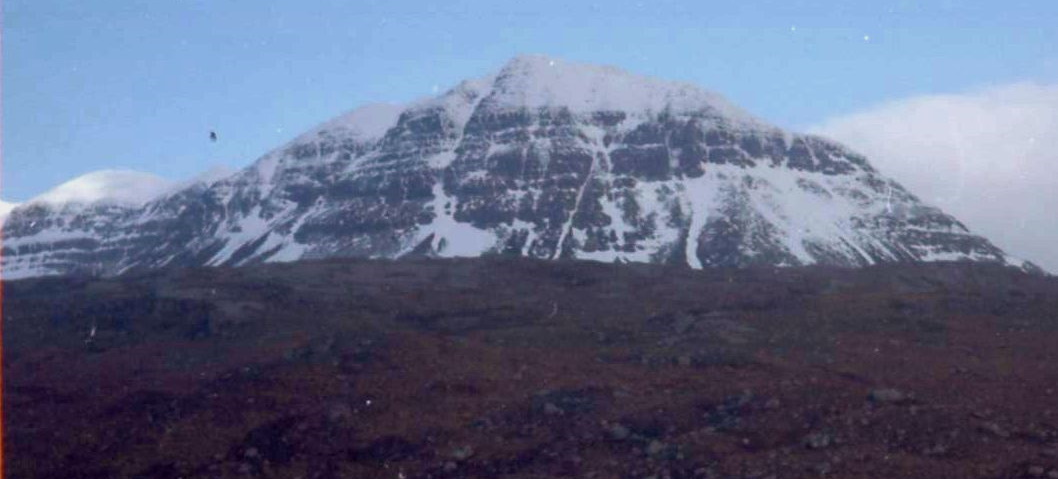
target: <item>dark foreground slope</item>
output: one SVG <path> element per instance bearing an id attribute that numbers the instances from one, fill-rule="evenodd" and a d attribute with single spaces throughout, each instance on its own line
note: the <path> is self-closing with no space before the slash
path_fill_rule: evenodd
<path id="1" fill-rule="evenodd" d="M 692 270 L 654 266 L 488 259 L 403 262 L 336 261 L 164 272 L 105 280 L 46 279 L 4 285 L 4 369 L 7 477 L 71 478 L 356 477 L 637 477 L 858 477 L 1056 477 L 1058 467 L 1058 281 L 986 265 L 940 264 L 844 270 L 824 269 Z"/>

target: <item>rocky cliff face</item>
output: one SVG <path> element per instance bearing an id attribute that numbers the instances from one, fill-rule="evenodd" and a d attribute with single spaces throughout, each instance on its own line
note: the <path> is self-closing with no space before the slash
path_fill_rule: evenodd
<path id="1" fill-rule="evenodd" d="M 367 257 L 517 255 L 536 257 L 687 264 L 691 267 L 824 264 L 854 266 L 897 261 L 969 260 L 1003 263 L 1029 269 L 1036 267 L 1012 258 L 941 210 L 924 204 L 898 184 L 874 171 L 865 158 L 825 138 L 788 133 L 754 118 L 717 95 L 690 85 L 641 77 L 610 68 L 528 56 L 513 59 L 496 74 L 463 83 L 444 94 L 406 106 L 379 105 L 362 108 L 309 131 L 233 175 L 183 186 L 139 205 L 92 202 L 84 204 L 30 202 L 16 209 L 6 222 L 2 269 L 6 278 L 75 273 L 111 274 L 171 265 L 236 265 L 339 256 Z"/>

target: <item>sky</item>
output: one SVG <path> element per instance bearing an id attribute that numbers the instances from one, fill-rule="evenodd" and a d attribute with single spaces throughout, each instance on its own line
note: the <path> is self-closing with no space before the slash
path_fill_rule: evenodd
<path id="1" fill-rule="evenodd" d="M 615 65 L 637 73 L 691 82 L 721 93 L 756 115 L 785 128 L 824 132 L 880 158 L 872 160 L 925 199 L 942 197 L 968 211 L 997 206 L 994 196 L 1023 187 L 1014 176 L 989 196 L 967 191 L 985 179 L 993 162 L 1038 169 L 1023 171 L 1037 183 L 1058 159 L 1053 148 L 1034 147 L 1015 151 L 1001 146 L 1024 133 L 1005 127 L 958 135 L 981 122 L 960 116 L 969 111 L 982 122 L 995 116 L 988 108 L 1003 109 L 1004 91 L 1023 104 L 1021 111 L 1004 111 L 1004 119 L 1034 130 L 1053 125 L 1054 104 L 1034 100 L 1058 83 L 1058 1 L 807 1 L 683 2 L 661 1 L 407 2 L 403 1 L 123 0 L 3 0 L 2 77 L 3 154 L 0 169 L 0 200 L 24 201 L 74 177 L 101 169 L 132 169 L 180 181 L 217 166 L 241 167 L 313 126 L 365 103 L 409 101 L 440 92 L 467 78 L 485 75 L 519 53 L 539 53 L 575 61 Z M 1049 225 L 1058 237 L 1058 220 L 1043 213 L 1041 203 L 1055 198 L 1022 193 L 1004 201 L 1003 208 L 1041 211 L 1019 224 Z M 904 109 L 922 110 L 915 132 L 890 135 L 903 121 Z M 961 154 L 937 147 L 925 156 L 918 154 L 923 143 L 938 145 L 931 133 L 939 129 Z M 959 196 L 945 190 L 951 183 L 937 174 L 957 170 L 964 180 Z M 1002 230 L 1005 223 L 976 218 L 966 222 L 974 229 Z M 219 142 L 209 142 L 209 131 L 217 131 Z M 1055 141 L 1040 133 L 1038 145 Z M 950 110 L 969 101 L 971 110 Z"/>

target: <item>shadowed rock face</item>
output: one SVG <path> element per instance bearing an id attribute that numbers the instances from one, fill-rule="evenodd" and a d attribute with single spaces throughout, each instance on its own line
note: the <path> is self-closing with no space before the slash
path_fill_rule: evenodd
<path id="1" fill-rule="evenodd" d="M 392 111 L 361 110 L 328 122 L 268 154 L 244 170 L 220 180 L 196 183 L 137 207 L 33 204 L 16 209 L 5 225 L 3 268 L 7 278 L 70 273 L 114 274 L 163 266 L 236 265 L 338 256 L 371 257 L 517 255 L 533 257 L 684 264 L 692 267 L 818 264 L 856 266 L 895 261 L 967 260 L 1003 263 L 1031 269 L 1032 265 L 1015 260 L 941 210 L 925 205 L 898 184 L 878 174 L 863 157 L 827 139 L 785 132 L 755 119 L 714 94 L 687 85 L 635 76 L 612 68 L 573 64 L 541 57 L 517 57 L 495 75 L 463 83 L 444 94 Z"/>

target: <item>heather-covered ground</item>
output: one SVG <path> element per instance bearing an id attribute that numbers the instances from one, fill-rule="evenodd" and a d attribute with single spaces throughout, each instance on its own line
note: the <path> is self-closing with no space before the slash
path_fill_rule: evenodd
<path id="1" fill-rule="evenodd" d="M 386 261 L 331 260 L 235 269 L 176 270 L 107 280 L 38 279 L 3 284 L 5 456 L 8 477 L 73 478 L 404 477 L 763 478 L 824 477 L 875 478 L 905 477 L 1058 478 L 1058 280 L 985 265 L 951 264 L 889 266 L 855 270 L 820 268 L 691 271 L 683 268 L 509 259 Z"/>

